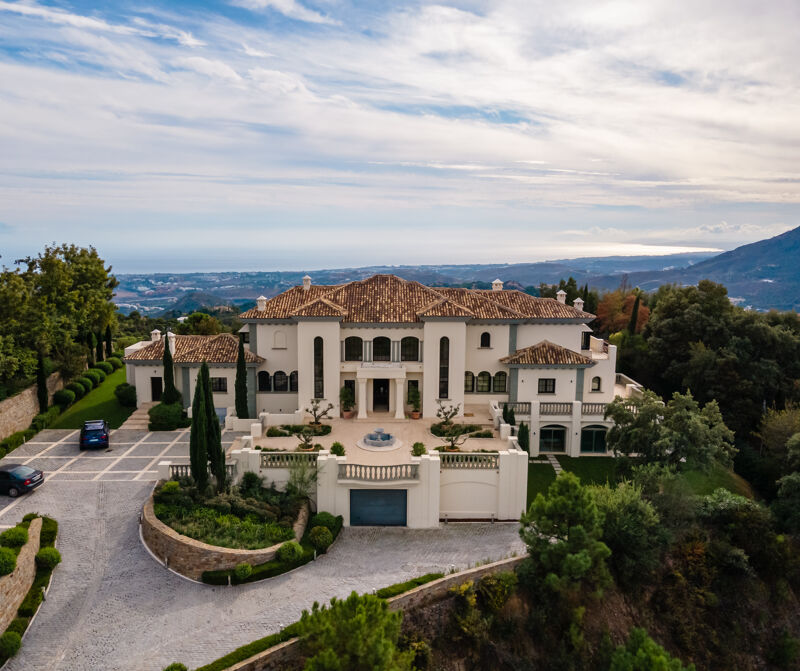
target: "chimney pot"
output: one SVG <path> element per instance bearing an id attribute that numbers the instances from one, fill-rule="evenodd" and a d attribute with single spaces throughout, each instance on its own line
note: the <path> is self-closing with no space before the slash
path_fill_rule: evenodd
<path id="1" fill-rule="evenodd" d="M 302 279 L 303 285 L 303 289 L 304 291 L 308 291 L 311 285 L 311 281 L 312 279 L 309 275 L 305 275 Z"/>
<path id="2" fill-rule="evenodd" d="M 582 311 L 584 307 L 584 302 L 582 298 L 576 298 L 573 302 L 573 306 L 577 309 Z"/>
<path id="3" fill-rule="evenodd" d="M 265 296 L 261 295 L 257 298 L 257 307 L 258 311 L 264 311 L 266 308 L 267 299 Z"/>
<path id="4" fill-rule="evenodd" d="M 156 341 L 160 340 L 161 336 L 161 331 L 158 329 L 154 329 L 151 333 L 151 341 Z"/>
<path id="5" fill-rule="evenodd" d="M 175 354 L 176 342 L 176 338 L 175 334 L 170 331 L 167 331 L 167 336 L 168 344 L 170 349 L 170 353 L 173 355 Z"/>
<path id="6" fill-rule="evenodd" d="M 502 291 L 503 289 L 503 282 L 499 279 L 497 279 L 492 282 L 492 290 L 495 291 Z"/>
<path id="7" fill-rule="evenodd" d="M 562 289 L 558 291 L 556 295 L 559 302 L 565 304 L 566 302 L 566 292 Z"/>

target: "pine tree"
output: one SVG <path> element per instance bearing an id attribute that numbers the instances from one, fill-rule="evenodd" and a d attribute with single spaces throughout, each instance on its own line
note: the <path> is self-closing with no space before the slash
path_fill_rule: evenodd
<path id="1" fill-rule="evenodd" d="M 226 480 L 225 453 L 221 443 L 221 433 L 219 421 L 215 409 L 210 380 L 210 373 L 207 364 L 203 362 L 200 373 L 203 379 L 203 386 L 205 394 L 206 420 L 206 438 L 207 452 L 211 467 L 211 471 L 215 478 L 217 491 L 222 492 L 225 488 Z"/>
<path id="2" fill-rule="evenodd" d="M 36 375 L 37 391 L 37 395 L 40 413 L 44 413 L 48 409 L 49 401 L 49 395 L 47 387 L 47 377 L 44 368 L 44 358 L 42 353 L 40 350 L 37 355 L 37 370 Z"/>
<path id="3" fill-rule="evenodd" d="M 112 334 L 110 325 L 107 324 L 105 332 L 105 350 L 106 358 L 111 357 L 113 352 L 112 345 Z"/>
<path id="4" fill-rule="evenodd" d="M 174 366 L 172 354 L 169 345 L 169 333 L 164 338 L 163 372 L 164 386 L 162 397 L 163 404 L 172 404 L 181 402 L 181 394 L 176 390 L 174 379 Z"/>
<path id="5" fill-rule="evenodd" d="M 628 331 L 632 336 L 636 333 L 639 311 L 640 300 L 640 296 L 641 295 L 637 294 L 634 303 L 630 319 L 628 326 Z"/>
<path id="6" fill-rule="evenodd" d="M 249 418 L 247 383 L 247 372 L 245 358 L 245 353 L 243 339 L 239 337 L 237 367 L 235 382 L 235 400 L 236 416 L 241 419 Z"/>
<path id="7" fill-rule="evenodd" d="M 197 378 L 192 408 L 192 421 L 190 433 L 190 468 L 192 476 L 200 492 L 205 495 L 208 485 L 208 462 L 207 425 L 206 392 L 201 368 Z"/>
<path id="8" fill-rule="evenodd" d="M 95 358 L 96 362 L 104 361 L 103 345 L 103 341 L 101 332 L 98 332 L 95 337 Z"/>

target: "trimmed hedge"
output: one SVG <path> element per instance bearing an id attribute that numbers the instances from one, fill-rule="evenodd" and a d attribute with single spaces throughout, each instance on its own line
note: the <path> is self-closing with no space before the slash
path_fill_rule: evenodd
<path id="1" fill-rule="evenodd" d="M 16 567 L 16 561 L 17 555 L 13 550 L 7 547 L 0 547 L 0 576 L 8 575 L 14 571 Z"/>
<path id="2" fill-rule="evenodd" d="M 111 355 L 113 356 L 107 358 L 106 361 L 108 363 L 112 366 L 113 370 L 117 370 L 123 367 L 123 363 L 121 359 L 121 356 L 117 356 Z"/>
<path id="3" fill-rule="evenodd" d="M 22 526 L 18 526 L 8 529 L 0 534 L 0 546 L 8 548 L 20 548 L 26 544 L 28 540 L 28 534 L 27 529 Z"/>
<path id="4" fill-rule="evenodd" d="M 127 407 L 136 407 L 137 403 L 136 388 L 125 381 L 116 387 L 114 393 L 120 405 Z"/>
<path id="5" fill-rule="evenodd" d="M 313 515 L 308 525 L 312 529 L 319 526 L 327 528 L 333 535 L 338 535 L 338 532 L 341 528 L 341 517 L 337 518 L 330 513 L 323 511 Z"/>
<path id="6" fill-rule="evenodd" d="M 106 376 L 111 374 L 116 369 L 113 365 L 107 361 L 99 361 L 91 368 L 97 369 L 103 372 Z"/>
<path id="7" fill-rule="evenodd" d="M 44 413 L 36 415 L 31 423 L 31 428 L 37 433 L 47 428 L 59 415 L 62 409 L 58 406 L 53 406 Z"/>
<path id="8" fill-rule="evenodd" d="M 75 382 L 83 387 L 85 394 L 91 391 L 96 385 L 94 381 L 88 377 L 84 375 L 75 379 L 74 383 Z"/>
<path id="9" fill-rule="evenodd" d="M 76 400 L 76 395 L 74 391 L 65 388 L 54 393 L 53 402 L 60 407 L 65 408 L 71 405 Z"/>
<path id="10" fill-rule="evenodd" d="M 72 391 L 75 395 L 76 399 L 80 399 L 85 395 L 86 391 L 82 384 L 74 381 L 66 385 L 65 389 Z"/>
<path id="11" fill-rule="evenodd" d="M 383 599 L 387 599 L 409 591 L 417 587 L 444 577 L 444 573 L 429 573 L 422 576 L 400 583 L 389 586 L 376 591 L 376 596 Z"/>
<path id="12" fill-rule="evenodd" d="M 286 424 L 279 427 L 286 432 L 288 432 L 292 435 L 296 433 L 301 433 L 306 428 L 310 428 L 312 431 L 312 435 L 317 436 L 322 436 L 330 434 L 332 430 L 332 426 L 327 424 L 321 424 L 317 425 L 311 424 L 304 424 L 296 425 Z"/>
<path id="13" fill-rule="evenodd" d="M 7 659 L 15 656 L 21 647 L 21 637 L 18 633 L 11 631 L 6 631 L 0 638 L 0 659 Z"/>
<path id="14" fill-rule="evenodd" d="M 6 631 L 12 631 L 17 633 L 22 636 L 26 630 L 30 622 L 30 618 L 22 618 L 18 617 L 13 620 L 9 625 Z"/>
<path id="15" fill-rule="evenodd" d="M 61 556 L 59 551 L 54 547 L 45 547 L 40 549 L 35 556 L 35 562 L 38 567 L 53 570 L 61 561 Z"/>
<path id="16" fill-rule="evenodd" d="M 299 632 L 298 624 L 295 623 L 288 626 L 279 632 L 257 640 L 239 648 L 207 665 L 198 668 L 194 671 L 224 671 L 235 664 L 275 646 L 298 636 Z"/>
<path id="17" fill-rule="evenodd" d="M 106 376 L 103 371 L 95 368 L 91 368 L 83 372 L 83 376 L 89 378 L 93 383 L 95 387 L 104 381 Z"/>
<path id="18" fill-rule="evenodd" d="M 148 427 L 149 431 L 170 431 L 190 425 L 190 421 L 186 416 L 183 406 L 179 403 L 173 404 L 168 404 L 160 403 L 147 411 L 150 419 Z"/>
<path id="19" fill-rule="evenodd" d="M 309 534 L 309 540 L 316 550 L 320 552 L 325 552 L 332 543 L 333 541 L 333 536 L 330 530 L 323 526 L 317 526 L 312 528 L 311 532 Z"/>
<path id="20" fill-rule="evenodd" d="M 16 432 L 0 442 L 0 452 L 9 453 L 31 438 L 36 434 L 35 430 L 29 428 L 25 430 Z"/>

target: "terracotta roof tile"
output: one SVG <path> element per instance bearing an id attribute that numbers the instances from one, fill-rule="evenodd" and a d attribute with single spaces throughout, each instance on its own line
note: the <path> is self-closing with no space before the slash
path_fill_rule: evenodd
<path id="1" fill-rule="evenodd" d="M 306 290 L 298 286 L 288 290 L 269 300 L 264 311 L 253 308 L 241 314 L 241 319 L 289 319 L 300 316 L 311 317 L 342 317 L 347 323 L 401 323 L 418 322 L 427 317 L 453 317 L 481 320 L 573 319 L 590 320 L 595 316 L 553 299 L 537 298 L 515 290 L 492 291 L 457 288 L 433 288 L 388 274 L 377 274 L 365 279 L 334 286 L 312 285 Z"/>
<path id="2" fill-rule="evenodd" d="M 534 345 L 518 350 L 512 354 L 500 359 L 501 363 L 514 365 L 547 366 L 551 365 L 568 366 L 587 366 L 595 364 L 592 359 L 547 340 L 544 340 Z"/>
<path id="3" fill-rule="evenodd" d="M 205 361 L 209 363 L 236 363 L 238 358 L 238 341 L 235 336 L 228 334 L 221 334 L 213 336 L 193 335 L 175 335 L 175 351 L 173 357 L 174 363 L 201 363 Z M 125 357 L 126 361 L 162 361 L 166 336 L 157 341 L 154 341 Z M 247 363 L 263 363 L 265 359 L 245 348 L 245 359 Z"/>

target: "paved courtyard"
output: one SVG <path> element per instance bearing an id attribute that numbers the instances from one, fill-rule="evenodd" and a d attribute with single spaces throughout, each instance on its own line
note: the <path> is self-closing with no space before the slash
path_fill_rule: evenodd
<path id="1" fill-rule="evenodd" d="M 378 528 L 346 529 L 326 556 L 291 573 L 251 585 L 221 588 L 192 583 L 166 570 L 149 555 L 139 540 L 138 515 L 154 484 L 156 464 L 163 458 L 188 457 L 188 432 L 113 431 L 110 451 L 78 452 L 76 431 L 45 431 L 2 461 L 26 463 L 46 471 L 46 483 L 31 494 L 13 500 L 0 494 L 0 528 L 16 524 L 26 512 L 37 512 L 54 516 L 60 523 L 58 546 L 63 556 L 46 599 L 26 636 L 20 655 L 7 664 L 8 671 L 56 669 L 89 671 L 93 669 L 158 671 L 172 661 L 181 661 L 191 668 L 208 662 L 248 642 L 274 632 L 297 619 L 303 607 L 354 591 L 366 592 L 434 570 L 465 567 L 487 559 L 498 559 L 523 550 L 515 524 L 449 524 L 434 530 Z M 227 447 L 238 436 L 227 432 L 222 437 Z"/>

